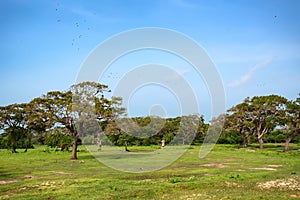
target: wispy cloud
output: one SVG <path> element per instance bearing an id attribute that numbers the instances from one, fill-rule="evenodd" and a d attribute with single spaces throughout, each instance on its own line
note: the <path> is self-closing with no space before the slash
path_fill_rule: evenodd
<path id="1" fill-rule="evenodd" d="M 274 57 L 270 57 L 272 58 L 269 58 L 265 60 L 264 61 L 257 64 L 250 68 L 250 70 L 244 75 L 239 79 L 232 82 L 227 85 L 230 87 L 237 87 L 247 82 L 253 75 L 255 71 L 261 68 L 265 67 L 271 63 L 274 59 Z"/>
<path id="2" fill-rule="evenodd" d="M 166 78 L 166 81 L 176 81 L 180 79 L 185 75 L 191 72 L 189 69 L 183 69 L 183 70 L 176 72 L 174 71 L 171 75 Z"/>

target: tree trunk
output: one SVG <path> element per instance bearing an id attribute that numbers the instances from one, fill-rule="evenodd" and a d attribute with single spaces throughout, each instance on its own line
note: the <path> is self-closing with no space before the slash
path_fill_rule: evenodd
<path id="1" fill-rule="evenodd" d="M 288 151 L 289 151 L 289 144 L 298 134 L 298 132 L 294 132 L 290 137 L 286 139 L 284 150 L 285 152 Z"/>
<path id="2" fill-rule="evenodd" d="M 129 152 L 128 147 L 127 141 L 124 142 L 125 150 L 127 152 Z"/>
<path id="3" fill-rule="evenodd" d="M 17 147 L 12 147 L 12 153 L 17 153 L 16 148 Z"/>
<path id="4" fill-rule="evenodd" d="M 245 148 L 246 148 L 246 141 L 247 137 L 246 137 L 244 129 L 240 129 L 240 135 L 242 139 L 242 147 Z"/>
<path id="5" fill-rule="evenodd" d="M 243 139 L 242 143 L 242 147 L 245 148 L 246 148 L 247 144 L 246 146 L 247 142 L 246 141 L 246 136 L 244 135 L 242 135 L 242 141 Z"/>
<path id="6" fill-rule="evenodd" d="M 262 123 L 261 125 L 261 122 L 257 128 L 257 138 L 259 143 L 259 147 L 262 151 L 263 147 L 263 136 L 268 132 L 268 128 L 266 127 L 265 126 L 261 132 Z"/>
<path id="7" fill-rule="evenodd" d="M 72 146 L 72 155 L 71 160 L 77 160 L 77 152 L 78 140 L 78 136 L 77 134 L 74 138 Z"/>
<path id="8" fill-rule="evenodd" d="M 262 151 L 263 147 L 263 139 L 262 138 L 258 138 L 259 146 L 259 147 Z"/>
<path id="9" fill-rule="evenodd" d="M 253 143 L 253 139 L 250 135 L 250 137 L 248 137 L 248 144 L 252 144 Z"/>

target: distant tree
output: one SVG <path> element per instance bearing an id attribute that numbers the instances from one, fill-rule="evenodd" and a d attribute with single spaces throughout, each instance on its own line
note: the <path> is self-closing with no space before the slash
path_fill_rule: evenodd
<path id="1" fill-rule="evenodd" d="M 289 149 L 289 143 L 299 134 L 300 128 L 300 93 L 299 96 L 295 101 L 291 101 L 287 102 L 287 111 L 286 122 L 288 129 L 288 130 L 291 134 L 290 135 L 286 140 L 285 144 L 284 151 L 288 151 Z"/>
<path id="2" fill-rule="evenodd" d="M 47 131 L 52 128 L 53 128 L 56 122 L 52 119 L 54 112 L 51 108 L 50 102 L 51 103 L 48 99 L 38 97 L 29 102 L 28 107 L 28 127 L 33 135 L 37 142 L 41 144 L 45 144 L 45 142 L 47 135 Z"/>
<path id="3" fill-rule="evenodd" d="M 16 153 L 17 151 L 16 150 L 18 147 L 25 148 L 25 151 L 27 151 L 27 148 L 32 147 L 31 142 L 31 134 L 29 129 L 28 128 L 28 105 L 26 104 L 11 104 L 13 105 L 4 106 L 0 107 L 0 120 L 1 128 L 3 129 L 7 136 L 7 140 L 8 144 L 7 145 L 12 149 L 12 153 Z"/>
<path id="4" fill-rule="evenodd" d="M 194 141 L 204 142 L 203 141 L 205 136 L 208 131 L 209 125 L 210 124 L 205 123 L 204 118 L 204 116 L 203 115 L 199 115 L 199 120 L 198 127 Z"/>
<path id="5" fill-rule="evenodd" d="M 235 106 L 234 106 L 227 111 L 228 113 L 225 120 L 224 129 L 231 131 L 235 131 L 238 132 L 242 140 L 242 146 L 244 149 L 247 145 L 247 141 L 250 135 L 254 134 L 255 126 L 252 120 L 254 120 L 251 113 L 252 111 L 250 107 L 249 106 L 249 98 L 246 98 L 243 102 Z"/>
<path id="6" fill-rule="evenodd" d="M 116 97 L 114 96 L 109 99 L 105 98 L 104 95 L 101 95 L 101 97 L 95 99 L 96 118 L 98 123 L 99 123 L 101 130 L 103 131 L 106 129 L 107 125 L 111 123 L 115 123 L 116 121 L 117 120 L 124 117 L 125 115 L 125 110 L 122 106 L 122 98 L 120 97 Z"/>
<path id="7" fill-rule="evenodd" d="M 177 133 L 180 126 L 181 117 L 177 117 L 175 118 L 167 118 L 164 126 L 160 132 L 159 135 L 163 136 L 162 137 L 161 139 L 165 140 L 165 144 L 167 144 L 171 142 L 174 138 L 176 133 Z M 160 140 L 159 142 L 161 142 Z"/>
<path id="8" fill-rule="evenodd" d="M 205 140 L 203 142 L 210 145 L 212 144 L 216 144 L 223 129 L 225 120 L 226 118 L 226 114 L 220 114 L 219 116 L 215 117 L 212 118 L 209 125 L 209 132 L 208 130 L 205 136 Z"/>
<path id="9" fill-rule="evenodd" d="M 256 96 L 251 99 L 250 104 L 250 108 L 251 112 L 249 112 L 249 114 L 253 120 L 254 126 L 255 124 L 255 129 L 260 148 L 261 149 L 263 149 L 263 136 L 272 130 L 277 126 L 281 126 L 285 124 L 284 120 L 285 116 L 285 112 L 287 99 L 283 97 L 276 95 L 271 95 L 267 96 Z"/>
<path id="10" fill-rule="evenodd" d="M 187 144 L 191 144 L 195 138 L 197 133 L 199 130 L 199 126 L 203 121 L 203 117 L 199 115 L 190 115 L 188 116 L 183 116 L 181 117 L 180 126 L 177 133 L 176 134 L 175 140 L 178 142 L 182 141 L 181 142 L 181 144 L 185 145 Z"/>
<path id="11" fill-rule="evenodd" d="M 68 147 L 71 146 L 72 142 L 72 137 L 65 133 L 68 131 L 64 129 L 66 128 L 61 128 L 57 127 L 52 130 L 47 131 L 48 133 L 45 142 L 45 144 L 51 147 L 52 148 L 56 148 L 58 147 L 62 149 L 60 150 L 64 150 L 64 147 Z"/>

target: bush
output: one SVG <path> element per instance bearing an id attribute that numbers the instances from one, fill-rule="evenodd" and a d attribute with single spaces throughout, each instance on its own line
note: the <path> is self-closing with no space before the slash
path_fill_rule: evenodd
<path id="1" fill-rule="evenodd" d="M 46 138 L 45 144 L 51 147 L 52 148 L 57 147 L 61 147 L 65 145 L 69 145 L 69 147 L 72 143 L 72 137 L 63 133 L 58 130 L 55 130 L 54 133 L 50 133 Z"/>
<path id="2" fill-rule="evenodd" d="M 11 149 L 24 148 L 26 149 L 30 148 L 34 148 L 33 145 L 31 141 L 31 133 L 26 130 L 27 129 L 20 128 L 17 128 L 13 129 L 8 129 L 7 132 L 4 133 L 0 135 L 0 148 L 3 149 L 8 149 L 13 148 Z"/>
<path id="3" fill-rule="evenodd" d="M 83 144 L 87 145 L 91 145 L 94 144 L 94 137 L 90 135 L 88 135 L 84 137 L 83 140 Z"/>

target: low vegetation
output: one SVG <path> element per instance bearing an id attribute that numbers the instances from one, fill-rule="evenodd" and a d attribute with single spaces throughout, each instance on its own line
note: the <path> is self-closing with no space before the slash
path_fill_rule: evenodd
<path id="1" fill-rule="evenodd" d="M 102 164 L 87 151 L 84 146 L 80 146 L 78 153 L 80 160 L 69 160 L 71 152 L 62 152 L 46 146 L 37 146 L 26 153 L 22 152 L 13 154 L 7 150 L 0 150 L 0 199 L 130 199 L 279 199 L 295 199 L 300 197 L 300 144 L 291 144 L 289 153 L 283 152 L 283 143 L 281 144 L 267 144 L 263 150 L 259 150 L 259 145 L 250 145 L 247 149 L 234 145 L 217 145 L 208 156 L 202 159 L 198 158 L 200 146 L 191 146 L 184 155 L 171 165 L 158 171 L 143 173 L 128 173 L 114 170 Z M 160 147 L 154 146 L 132 146 L 131 150 L 136 153 L 155 150 Z M 103 153 L 109 147 L 103 145 Z"/>

